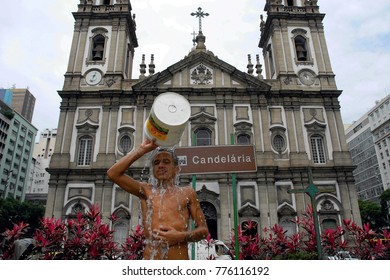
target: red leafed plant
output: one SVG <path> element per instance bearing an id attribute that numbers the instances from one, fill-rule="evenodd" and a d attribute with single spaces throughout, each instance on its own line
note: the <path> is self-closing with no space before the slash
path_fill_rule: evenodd
<path id="1" fill-rule="evenodd" d="M 145 239 L 144 232 L 141 226 L 139 225 L 138 225 L 131 235 L 127 238 L 125 244 L 122 245 L 122 259 L 129 260 L 140 260 L 143 258 L 143 254 L 145 243 Z"/>
<path id="2" fill-rule="evenodd" d="M 316 258 L 317 253 L 316 236 L 312 207 L 309 205 L 300 216 L 296 217 L 293 221 L 300 230 L 293 235 L 287 236 L 287 231 L 277 224 L 271 227 L 263 229 L 263 233 L 256 236 L 249 236 L 245 235 L 245 229 L 238 228 L 239 252 L 239 259 L 285 259 Z M 324 256 L 334 256 L 341 252 L 349 251 L 355 256 L 360 259 L 366 260 L 371 259 L 390 259 L 390 233 L 387 229 L 380 232 L 373 231 L 368 224 L 363 225 L 363 229 L 350 220 L 343 220 L 343 227 L 339 226 L 334 229 L 325 229 L 321 234 L 321 242 L 322 252 Z M 234 234 L 232 234 L 230 246 L 234 252 L 235 241 Z M 251 225 L 251 221 L 247 221 L 245 225 Z"/>
<path id="3" fill-rule="evenodd" d="M 316 252 L 317 248 L 315 225 L 314 224 L 313 209 L 311 205 L 308 205 L 306 209 L 302 212 L 301 216 L 296 217 L 295 221 L 294 221 L 302 231 L 302 236 L 301 236 L 304 247 L 305 252 Z"/>
<path id="4" fill-rule="evenodd" d="M 266 251 L 267 258 L 272 258 L 276 256 L 281 255 L 285 253 L 288 247 L 287 246 L 287 238 L 285 234 L 286 232 L 282 227 L 276 224 L 273 227 L 269 228 L 264 228 L 263 231 L 265 236 L 262 241 L 262 248 L 265 253 Z"/>
<path id="5" fill-rule="evenodd" d="M 237 229 L 238 235 L 238 243 L 239 249 L 238 256 L 240 260 L 243 259 L 245 259 L 247 257 L 245 252 L 246 246 L 248 242 L 248 236 L 246 236 L 242 234 L 242 230 L 240 226 L 238 226 L 238 231 Z M 232 230 L 232 232 L 230 240 L 230 250 L 232 255 L 235 256 L 235 247 L 236 249 L 235 235 L 234 230 Z"/>
<path id="6" fill-rule="evenodd" d="M 23 222 L 19 222 L 21 223 L 15 224 L 11 230 L 7 229 L 6 228 L 5 232 L 1 234 L 4 236 L 4 243 L 3 248 L 4 246 L 2 257 L 1 255 L 0 259 L 8 260 L 14 258 L 14 253 L 15 249 L 14 245 L 15 241 L 19 240 L 26 233 L 29 225 Z"/>
<path id="7" fill-rule="evenodd" d="M 36 242 L 33 255 L 35 259 L 43 259 L 47 260 L 52 259 L 61 259 L 63 256 L 63 245 L 66 238 L 66 226 L 59 219 L 49 218 L 43 218 L 41 222 L 42 229 L 36 230 L 34 237 Z"/>
<path id="8" fill-rule="evenodd" d="M 37 259 L 66 259 L 70 260 L 91 259 L 115 259 L 119 252 L 118 246 L 113 240 L 113 231 L 109 229 L 109 225 L 102 223 L 98 205 L 92 205 L 85 214 L 78 213 L 76 219 L 68 219 L 65 223 L 58 219 L 46 218 L 42 219 L 42 229 L 37 230 L 34 237 L 37 243 L 34 249 L 32 258 Z"/>
<path id="9" fill-rule="evenodd" d="M 52 218 L 42 218 L 41 227 L 35 231 L 33 247 L 27 259 L 71 259 L 75 260 L 84 259 L 116 259 L 137 260 L 142 259 L 145 242 L 144 232 L 141 226 L 137 226 L 127 239 L 125 244 L 119 244 L 113 241 L 113 232 L 107 224 L 102 223 L 98 206 L 92 205 L 85 214 L 79 213 L 75 218 L 64 221 Z M 290 259 L 313 258 L 316 253 L 316 240 L 313 216 L 313 209 L 309 206 L 302 214 L 293 220 L 299 231 L 292 235 L 286 235 L 287 231 L 277 224 L 264 230 L 262 234 L 257 234 L 257 222 L 247 220 L 243 227 L 238 227 L 239 259 Z M 387 229 L 377 233 L 367 224 L 360 227 L 350 220 L 343 220 L 342 226 L 335 229 L 327 229 L 321 233 L 321 243 L 324 255 L 334 256 L 341 251 L 348 250 L 360 259 L 390 259 L 390 233 Z M 15 224 L 11 230 L 7 229 L 2 235 L 4 239 L 0 259 L 15 259 L 15 243 L 24 237 L 29 227 L 26 223 Z M 231 236 L 230 250 L 235 256 L 235 240 L 234 232 Z M 214 241 L 209 235 L 205 241 L 210 247 Z M 115 221 L 116 219 L 113 215 L 110 220 Z M 211 256 L 207 259 L 215 259 L 215 256 Z"/>
<path id="10" fill-rule="evenodd" d="M 36 230 L 34 236 L 34 246 L 27 259 L 61 260 L 110 259 L 126 258 L 124 259 L 142 259 L 144 244 L 144 237 L 142 228 L 138 227 L 129 238 L 125 245 L 121 246 L 113 240 L 113 233 L 108 224 L 102 223 L 100 211 L 98 206 L 92 205 L 84 214 L 80 213 L 73 219 L 62 221 L 60 219 L 48 218 L 41 219 L 41 228 Z M 11 230 L 6 230 L 3 234 L 7 243 L 4 247 L 2 259 L 15 259 L 14 250 L 15 241 L 23 237 L 27 230 L 27 224 L 20 223 Z M 109 218 L 115 222 L 115 216 Z"/>
<path id="11" fill-rule="evenodd" d="M 324 233 L 321 236 L 322 249 L 324 254 L 331 256 L 336 255 L 338 251 L 345 251 L 348 244 L 346 240 L 341 237 L 345 234 L 345 230 L 341 227 L 338 226 L 336 229 L 325 229 Z"/>
<path id="12" fill-rule="evenodd" d="M 351 220 L 343 220 L 343 224 L 349 234 L 349 238 L 354 244 L 352 252 L 361 259 L 365 260 L 380 259 L 390 259 L 390 235 L 388 231 L 384 229 L 380 234 L 371 229 L 369 224 L 364 224 L 362 228 L 357 225 Z"/>

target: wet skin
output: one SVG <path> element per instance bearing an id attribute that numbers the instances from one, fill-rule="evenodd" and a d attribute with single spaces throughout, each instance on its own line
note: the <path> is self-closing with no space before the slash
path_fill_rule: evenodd
<path id="1" fill-rule="evenodd" d="M 111 167 L 107 173 L 110 178 L 122 188 L 128 192 L 138 196 L 141 200 L 141 206 L 145 236 L 147 240 L 144 255 L 144 259 L 188 259 L 187 241 L 197 241 L 207 236 L 208 231 L 205 219 L 195 192 L 191 187 L 178 187 L 174 185 L 174 180 L 178 171 L 178 167 L 174 163 L 172 156 L 169 152 L 161 152 L 156 155 L 152 161 L 153 175 L 156 180 L 156 185 L 137 181 L 125 174 L 126 169 L 135 161 L 143 155 L 153 150 L 157 147 L 153 141 L 146 140 L 138 149 L 123 158 Z M 190 216 L 195 221 L 196 228 L 192 230 L 188 228 Z"/>
<path id="2" fill-rule="evenodd" d="M 188 254 L 187 243 L 185 238 L 178 236 L 177 232 L 186 232 L 188 229 L 188 224 L 191 208 L 197 208 L 191 206 L 196 198 L 192 197 L 192 189 L 188 188 L 168 187 L 165 191 L 157 190 L 151 191 L 147 199 L 141 199 L 142 214 L 145 226 L 145 235 L 148 241 L 147 242 L 144 254 L 144 259 L 188 259 Z M 203 213 L 194 214 L 204 221 Z"/>

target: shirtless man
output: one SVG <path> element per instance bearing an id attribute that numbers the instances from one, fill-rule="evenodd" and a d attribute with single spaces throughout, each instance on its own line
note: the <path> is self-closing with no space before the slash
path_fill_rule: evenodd
<path id="1" fill-rule="evenodd" d="M 147 139 L 138 148 L 124 157 L 110 168 L 107 173 L 110 179 L 126 191 L 140 198 L 141 204 L 144 231 L 146 239 L 146 244 L 144 254 L 144 259 L 189 259 L 187 246 L 188 242 L 195 242 L 205 238 L 208 234 L 208 230 L 204 215 L 200 207 L 195 191 L 189 187 L 181 187 L 175 186 L 175 177 L 179 170 L 176 157 L 169 151 L 157 151 L 156 155 L 151 159 L 151 166 L 156 183 L 140 182 L 125 174 L 127 168 L 144 155 L 158 148 L 154 141 Z M 190 216 L 194 220 L 196 228 L 192 230 L 189 227 Z"/>

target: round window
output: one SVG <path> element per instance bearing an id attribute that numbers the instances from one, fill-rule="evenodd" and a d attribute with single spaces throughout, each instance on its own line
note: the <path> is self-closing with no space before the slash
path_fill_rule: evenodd
<path id="1" fill-rule="evenodd" d="M 120 140 L 120 147 L 122 152 L 126 154 L 130 151 L 132 146 L 132 142 L 130 136 L 126 135 L 124 135 Z"/>
<path id="2" fill-rule="evenodd" d="M 250 144 L 250 136 L 246 134 L 242 134 L 238 136 L 237 139 L 238 144 Z"/>
<path id="3" fill-rule="evenodd" d="M 281 152 L 285 149 L 285 142 L 284 138 L 280 135 L 276 135 L 273 140 L 273 145 L 276 150 L 276 151 Z"/>

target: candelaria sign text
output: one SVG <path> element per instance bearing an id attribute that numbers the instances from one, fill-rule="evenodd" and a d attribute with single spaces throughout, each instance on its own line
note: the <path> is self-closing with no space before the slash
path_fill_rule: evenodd
<path id="1" fill-rule="evenodd" d="M 200 174 L 228 172 L 254 172 L 257 170 L 254 147 L 253 145 L 230 145 L 226 146 L 207 146 L 185 147 L 176 147 L 175 152 L 179 159 L 180 174 Z"/>

